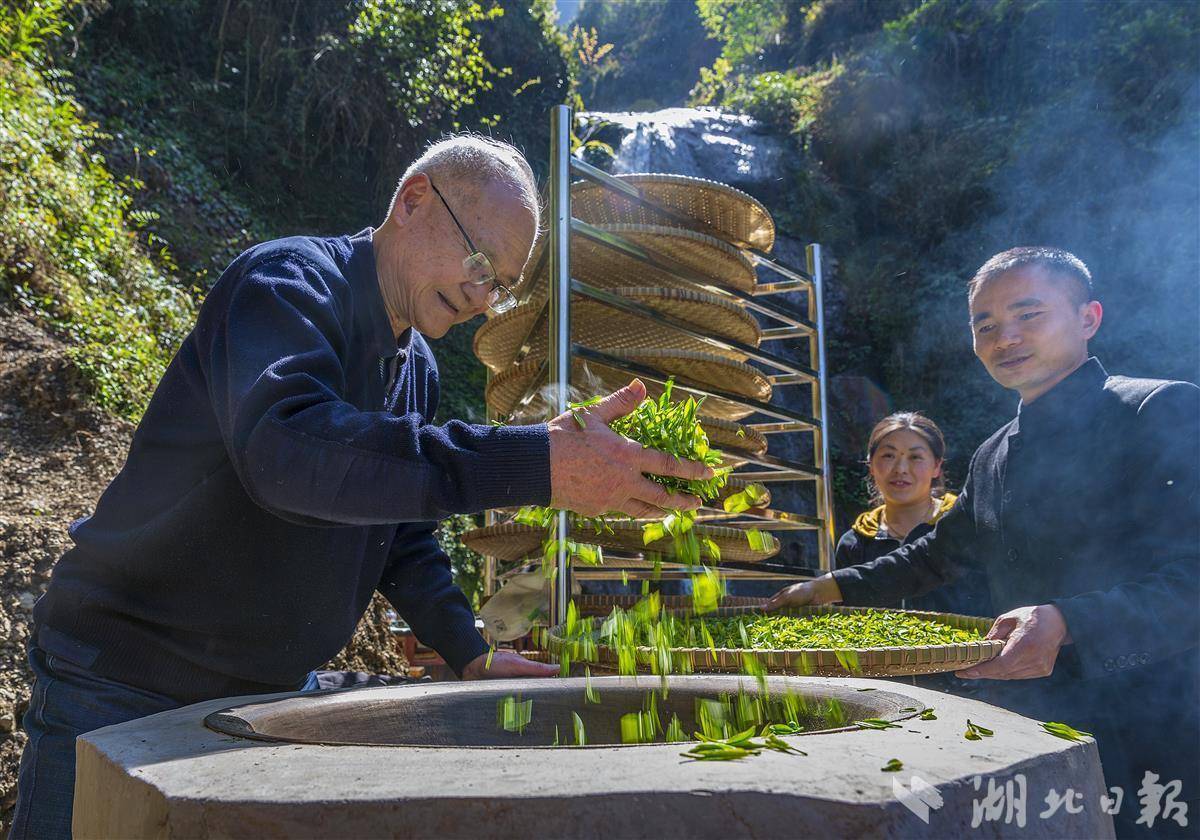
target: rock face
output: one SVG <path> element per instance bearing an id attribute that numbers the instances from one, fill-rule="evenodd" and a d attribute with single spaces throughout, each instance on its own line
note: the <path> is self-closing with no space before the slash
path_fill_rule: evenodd
<path id="1" fill-rule="evenodd" d="M 617 153 L 612 169 L 615 174 L 655 172 L 697 176 L 726 183 L 754 194 L 766 184 L 781 177 L 787 150 L 784 140 L 769 133 L 748 116 L 723 112 L 712 108 L 672 108 L 648 113 L 590 112 L 580 115 L 581 121 L 590 125 L 609 123 L 604 136 L 620 135 L 614 147 Z"/>
<path id="2" fill-rule="evenodd" d="M 488 747 L 506 735 L 493 736 L 495 698 L 523 693 L 532 698 L 554 689 L 587 716 L 583 679 L 420 684 L 327 695 L 285 695 L 212 701 L 89 733 L 79 739 L 74 837 L 467 837 L 564 836 L 587 837 L 827 837 L 929 838 L 968 835 L 974 819 L 988 837 L 1113 837 L 1112 821 L 1099 807 L 1104 787 L 1095 743 L 1062 741 L 1043 732 L 1037 722 L 985 704 L 895 682 L 772 677 L 773 690 L 782 679 L 802 693 L 836 690 L 851 695 L 864 688 L 911 700 L 912 708 L 935 707 L 938 719 L 922 721 L 908 713 L 900 728 L 880 731 L 854 729 L 787 738 L 807 755 L 768 752 L 736 762 L 698 762 L 682 759 L 680 744 L 548 748 L 550 737 L 536 722 L 553 708 L 535 699 L 526 742 Z M 272 742 L 229 736 L 203 726 L 206 716 L 230 706 L 261 702 L 253 732 L 261 734 L 277 714 L 296 714 L 295 703 L 341 702 L 351 694 L 361 712 L 339 717 L 347 727 L 372 716 L 390 733 L 417 733 L 419 746 L 367 746 Z M 737 677 L 672 677 L 672 693 L 700 686 L 726 692 Z M 1064 796 L 1069 787 L 1077 795 L 1078 814 L 1062 808 L 1042 819 L 1050 790 Z M 316 740 L 335 740 L 337 733 L 320 729 L 339 715 L 316 714 L 300 729 Z M 603 706 L 628 679 L 605 677 L 591 679 Z M 996 732 L 982 741 L 966 741 L 963 736 L 967 718 Z M 893 758 L 904 763 L 900 773 L 882 771 Z M 654 678 L 640 681 L 644 689 L 658 686 Z"/>

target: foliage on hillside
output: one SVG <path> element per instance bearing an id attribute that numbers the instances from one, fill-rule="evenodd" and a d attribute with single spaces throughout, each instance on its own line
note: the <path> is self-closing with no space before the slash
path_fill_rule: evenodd
<path id="1" fill-rule="evenodd" d="M 618 3 L 607 0 L 584 0 L 574 23 L 576 53 L 587 53 L 585 40 L 594 36 L 599 50 L 609 44 L 612 48 L 597 61 L 580 60 L 577 68 L 579 92 L 586 106 L 593 110 L 652 110 L 686 104 L 690 89 L 698 81 L 700 68 L 705 67 L 717 57 L 721 44 L 709 38 L 692 3 L 669 0 L 630 0 Z"/>
<path id="2" fill-rule="evenodd" d="M 947 428 L 960 475 L 969 451 L 1012 410 L 1014 399 L 996 388 L 972 359 L 965 319 L 964 281 L 991 254 L 1016 244 L 1054 244 L 1075 251 L 1092 267 L 1109 316 L 1094 347 L 1112 371 L 1196 380 L 1200 362 L 1193 324 L 1200 305 L 1194 270 L 1200 262 L 1200 144 L 1196 117 L 1200 102 L 1200 8 L 1191 3 L 1077 2 L 1000 3 L 953 0 L 698 0 L 701 18 L 724 48 L 695 90 L 695 99 L 749 112 L 795 140 L 796 164 L 791 190 L 777 204 L 784 226 L 830 244 L 840 263 L 836 280 L 846 300 L 829 358 L 837 371 L 869 376 L 882 384 L 898 405 L 926 409 Z"/>
<path id="3" fill-rule="evenodd" d="M 463 0 L 369 0 L 314 4 L 282 0 L 184 0 L 167 4 L 123 0 L 19 0 L 0 9 L 0 40 L 3 50 L 0 176 L 5 177 L 0 216 L 4 267 L 0 296 L 36 314 L 72 343 L 72 352 L 100 404 L 130 417 L 138 417 L 165 363 L 194 318 L 194 301 L 237 253 L 255 241 L 296 233 L 346 233 L 379 222 L 398 175 L 425 142 L 461 128 L 491 131 L 524 147 L 537 166 L 549 141 L 543 114 L 569 94 L 566 39 L 554 26 L 550 1 L 491 3 Z M 443 414 L 481 416 L 483 370 L 470 353 L 469 327 L 441 342 L 447 368 Z"/>
<path id="4" fill-rule="evenodd" d="M 167 278 L 171 258 L 138 229 L 144 217 L 130 211 L 130 191 L 138 185 L 113 177 L 96 147 L 101 134 L 83 115 L 67 81 L 44 65 L 46 41 L 64 32 L 61 3 L 50 0 L 33 0 L 0 10 L 0 299 L 39 318 L 70 340 L 70 356 L 100 404 L 129 418 L 139 415 L 173 351 L 191 325 L 194 309 L 191 297 Z"/>

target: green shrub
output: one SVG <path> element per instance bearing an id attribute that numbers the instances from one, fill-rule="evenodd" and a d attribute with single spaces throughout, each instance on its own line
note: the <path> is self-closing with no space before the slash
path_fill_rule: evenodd
<path id="1" fill-rule="evenodd" d="M 789 132 L 806 133 L 816 120 L 823 92 L 827 85 L 838 77 L 844 68 L 835 62 L 829 69 L 806 75 L 793 71 L 768 71 L 731 84 L 724 106 L 748 114 L 766 125 Z"/>
<path id="2" fill-rule="evenodd" d="M 482 556 L 467 548 L 462 542 L 462 535 L 479 526 L 474 516 L 465 514 L 456 514 L 442 521 L 436 534 L 439 545 L 450 557 L 453 579 L 471 603 L 473 609 L 478 610 L 483 592 L 485 560 Z"/>
<path id="3" fill-rule="evenodd" d="M 127 211 L 131 202 L 127 190 L 113 179 L 96 148 L 98 129 L 83 118 L 65 83 L 51 70 L 41 71 L 15 56 L 36 57 L 38 47 L 26 38 L 26 49 L 14 50 L 11 36 L 4 42 L 10 58 L 0 60 L 0 298 L 36 316 L 69 342 L 69 352 L 100 405 L 132 419 L 140 415 L 174 349 L 190 327 L 195 305 L 187 294 L 172 284 L 146 253 Z M 0 32 L 13 32 L 19 12 L 10 7 L 0 13 Z M 55 31 L 43 21 L 42 32 Z"/>

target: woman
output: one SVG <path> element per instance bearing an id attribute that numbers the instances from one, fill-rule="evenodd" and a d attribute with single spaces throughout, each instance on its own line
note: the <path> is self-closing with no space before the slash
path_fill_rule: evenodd
<path id="1" fill-rule="evenodd" d="M 874 507 L 858 517 L 851 528 L 839 539 L 834 560 L 835 568 L 842 568 L 872 561 L 931 532 L 940 518 L 953 507 L 957 496 L 945 491 L 943 471 L 945 441 L 940 429 L 932 420 L 917 412 L 899 412 L 886 417 L 874 427 L 868 442 L 867 463 Z M 981 580 L 962 579 L 918 598 L 874 605 L 973 615 L 986 615 L 986 594 Z"/>

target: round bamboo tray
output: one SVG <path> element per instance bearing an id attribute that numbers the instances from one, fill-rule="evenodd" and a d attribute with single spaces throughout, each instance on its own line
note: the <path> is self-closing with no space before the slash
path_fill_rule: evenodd
<path id="1" fill-rule="evenodd" d="M 923 646 L 850 649 L 789 649 L 671 648 L 674 661 L 685 658 L 694 672 L 742 673 L 744 669 L 743 654 L 751 651 L 768 673 L 790 675 L 880 677 L 908 676 L 956 671 L 974 666 L 998 656 L 1004 646 L 1003 639 L 973 642 Z M 958 628 L 973 629 L 986 633 L 993 623 L 993 619 L 943 613 L 897 610 L 922 618 L 938 621 Z M 868 611 L 863 607 L 820 606 L 784 609 L 779 614 L 799 616 Z M 617 667 L 617 652 L 607 645 L 597 644 L 595 664 L 608 668 Z M 719 608 L 712 617 L 729 617 L 762 613 L 757 606 L 734 606 Z M 555 626 L 548 632 L 548 649 L 556 654 L 571 642 L 563 638 L 561 627 Z M 638 663 L 648 659 L 655 652 L 649 647 L 638 647 Z"/>
<path id="2" fill-rule="evenodd" d="M 763 434 L 749 426 L 715 418 L 701 417 L 701 424 L 708 438 L 710 446 L 721 451 L 723 455 L 723 463 L 728 466 L 741 466 L 750 458 L 767 452 L 767 439 Z"/>
<path id="3" fill-rule="evenodd" d="M 678 262 L 701 282 L 712 284 L 711 291 L 720 294 L 724 285 L 745 292 L 753 291 L 756 281 L 755 265 L 743 252 L 720 239 L 683 228 L 660 225 L 617 225 L 596 225 L 603 231 L 621 236 L 644 248 Z M 571 240 L 571 276 L 581 282 L 605 289 L 624 287 L 658 287 L 696 289 L 695 282 L 679 278 L 670 272 L 648 264 L 620 250 L 608 247 L 575 233 Z M 527 264 L 531 273 L 540 265 L 540 269 L 524 279 L 516 291 L 519 296 L 526 295 L 526 285 L 532 282 L 533 288 L 527 293 L 530 300 L 544 299 L 547 294 L 550 261 L 542 261 L 542 252 L 547 246 L 547 237 L 540 237 Z"/>
<path id="4" fill-rule="evenodd" d="M 516 560 L 533 555 L 540 555 L 546 534 L 545 530 L 534 526 L 512 523 L 505 523 L 471 530 L 462 535 L 462 544 L 477 553 L 504 561 Z M 639 553 L 658 552 L 666 559 L 674 556 L 673 541 L 669 536 L 646 545 L 643 542 L 641 523 L 633 521 L 610 522 L 612 533 L 597 534 L 593 528 L 573 524 L 569 533 L 569 539 L 610 549 Z M 778 552 L 779 544 L 772 535 L 766 534 L 772 546 L 770 550 L 755 550 L 750 547 L 744 530 L 714 525 L 697 524 L 692 527 L 699 537 L 711 539 L 719 546 L 722 559 L 743 562 L 762 562 Z"/>
<path id="5" fill-rule="evenodd" d="M 752 247 L 767 252 L 774 246 L 775 224 L 764 206 L 748 194 L 722 183 L 694 177 L 663 174 L 629 174 L 616 176 L 621 180 L 640 189 L 644 198 L 694 222 L 698 230 L 719 237 L 740 247 Z M 685 224 L 682 220 L 654 211 L 616 192 L 588 180 L 571 185 L 571 214 L 593 224 Z"/>
<path id="6" fill-rule="evenodd" d="M 669 349 L 708 353 L 737 361 L 746 361 L 745 353 L 719 347 L 665 326 L 655 319 L 618 310 L 592 299 L 577 297 L 572 303 L 572 340 L 605 351 L 639 348 Z M 753 316 L 732 301 L 694 290 L 648 287 L 621 287 L 612 292 L 682 321 L 704 334 L 757 347 L 761 340 L 761 328 Z M 544 326 L 529 335 L 544 312 L 545 298 L 538 298 L 483 323 L 474 335 L 474 354 L 495 373 L 511 365 L 526 338 L 530 338 L 530 356 L 545 359 L 549 331 Z"/>
<path id="7" fill-rule="evenodd" d="M 707 353 L 650 349 L 631 349 L 611 352 L 611 356 L 655 368 L 665 377 L 674 376 L 676 380 L 675 393 L 688 391 L 688 384 L 713 387 L 752 399 L 767 401 L 771 394 L 771 385 L 762 373 L 746 364 Z M 529 389 L 541 368 L 544 357 L 530 357 L 526 361 L 495 376 L 486 386 L 485 397 L 488 407 L 499 416 L 509 416 Z M 572 365 L 572 380 L 589 395 L 614 391 L 628 384 L 632 377 L 625 371 L 596 362 L 584 362 L 576 356 Z M 741 404 L 715 397 L 706 397 L 703 403 L 703 414 L 723 420 L 740 420 L 755 411 Z M 538 394 L 530 401 L 526 413 L 543 416 L 547 407 L 542 395 Z M 663 391 L 662 386 L 652 381 L 645 381 L 649 398 L 657 398 Z"/>

